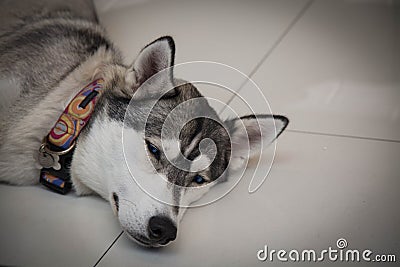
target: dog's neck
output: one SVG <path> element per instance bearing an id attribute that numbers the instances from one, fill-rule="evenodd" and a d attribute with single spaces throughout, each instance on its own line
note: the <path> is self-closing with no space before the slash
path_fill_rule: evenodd
<path id="1" fill-rule="evenodd" d="M 41 183 L 54 191 L 64 194 L 68 193 L 71 188 L 71 181 L 68 166 L 70 165 L 77 138 L 78 138 L 81 132 L 88 123 L 95 108 L 98 98 L 100 98 L 103 91 L 103 79 L 99 78 L 92 82 L 83 88 L 72 100 L 65 109 L 49 133 L 44 137 L 37 156 L 37 160 L 40 164 L 41 169 L 40 180 Z"/>
<path id="2" fill-rule="evenodd" d="M 121 80 L 121 77 L 125 77 L 126 68 L 112 60 L 115 60 L 114 52 L 103 49 L 99 49 L 96 53 L 89 58 L 62 81 L 60 83 L 39 105 L 45 110 L 52 111 L 45 114 L 46 119 L 42 118 L 42 121 L 49 124 L 41 129 L 51 129 L 56 122 L 58 117 L 63 113 L 65 109 L 71 102 L 79 91 L 87 85 L 87 84 L 100 79 L 102 80 L 104 90 L 113 90 L 113 85 L 115 85 L 115 80 Z M 88 193 L 88 189 L 82 190 L 83 186 L 76 179 L 72 179 L 73 184 L 78 194 Z M 91 194 L 94 191 L 101 195 L 107 188 L 98 188 L 98 190 L 91 190 Z M 42 133 L 37 137 L 49 135 L 49 131 L 45 133 Z M 79 135 L 76 140 L 79 141 Z M 99 181 L 99 184 L 104 184 Z M 45 107 L 41 105 L 47 105 Z"/>

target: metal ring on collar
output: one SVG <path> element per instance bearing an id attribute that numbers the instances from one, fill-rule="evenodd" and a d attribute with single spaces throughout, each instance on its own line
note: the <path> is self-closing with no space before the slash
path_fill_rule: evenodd
<path id="1" fill-rule="evenodd" d="M 54 151 L 50 149 L 48 145 L 47 136 L 45 136 L 42 141 L 42 143 L 40 147 L 40 150 L 45 151 L 47 153 L 60 156 L 60 155 L 64 155 L 70 152 L 75 146 L 76 142 L 74 141 L 71 146 L 64 150 L 60 151 Z"/>

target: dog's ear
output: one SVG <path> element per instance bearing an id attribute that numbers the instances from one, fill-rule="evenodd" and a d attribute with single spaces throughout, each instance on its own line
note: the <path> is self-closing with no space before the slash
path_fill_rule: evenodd
<path id="1" fill-rule="evenodd" d="M 136 59 L 133 64 L 133 69 L 135 73 L 136 82 L 140 85 L 153 75 L 163 70 L 173 66 L 174 62 L 175 52 L 175 45 L 173 40 L 171 36 L 166 36 L 158 39 L 149 44 L 143 48 Z M 171 70 L 168 74 L 170 79 L 172 79 L 172 67 Z"/>
<path id="2" fill-rule="evenodd" d="M 143 48 L 132 65 L 127 75 L 127 79 L 131 87 L 131 94 L 134 94 L 134 98 L 141 98 L 144 94 L 148 97 L 157 93 L 160 88 L 172 85 L 173 77 L 173 69 L 175 54 L 175 46 L 173 38 L 169 36 L 164 36 L 152 42 Z M 159 72 L 162 72 L 147 82 L 152 85 L 147 87 L 141 92 L 135 92 L 147 80 Z"/>
<path id="3" fill-rule="evenodd" d="M 277 115 L 252 115 L 246 116 L 237 119 L 227 120 L 225 123 L 230 133 L 231 143 L 231 151 L 232 155 L 230 164 L 230 168 L 234 170 L 240 168 L 245 161 L 250 157 L 259 153 L 264 145 L 267 145 L 274 141 L 284 130 L 287 126 L 289 121 L 285 116 Z"/>

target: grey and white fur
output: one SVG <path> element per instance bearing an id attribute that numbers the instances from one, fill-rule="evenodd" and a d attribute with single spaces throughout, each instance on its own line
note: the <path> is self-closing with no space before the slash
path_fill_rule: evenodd
<path id="1" fill-rule="evenodd" d="M 161 75 L 144 89 L 137 90 L 153 75 L 174 65 L 175 47 L 172 37 L 162 37 L 145 46 L 131 66 L 124 65 L 120 52 L 107 37 L 103 28 L 95 22 L 83 19 L 66 10 L 55 12 L 48 12 L 22 19 L 7 32 L 0 35 L 0 79 L 15 84 L 20 93 L 18 99 L 0 115 L 0 181 L 14 185 L 33 185 L 38 183 L 39 170 L 34 159 L 43 138 L 49 131 L 74 95 L 88 83 L 100 77 L 105 80 L 105 92 L 100 98 L 90 122 L 78 138 L 70 169 L 74 189 L 78 195 L 97 194 L 109 201 L 122 227 L 129 237 L 144 246 L 156 247 L 165 245 L 176 238 L 177 229 L 185 209 L 179 206 L 186 206 L 200 198 L 209 188 L 203 185 L 211 183 L 217 179 L 223 181 L 229 173 L 243 164 L 248 157 L 261 149 L 261 142 L 270 143 L 284 130 L 289 121 L 284 116 L 254 115 L 222 121 L 193 85 L 176 79 L 171 67 L 166 75 Z M 162 203 L 144 193 L 133 180 L 126 164 L 126 156 L 135 167 L 135 175 L 145 179 L 157 194 L 171 200 L 172 206 Z M 213 161 L 203 156 L 202 161 L 208 163 L 205 169 L 195 167 L 202 153 L 199 146 L 202 139 L 211 139 L 215 145 Z M 195 98 L 199 98 L 194 104 L 186 107 L 185 113 L 179 111 L 166 130 L 165 143 L 161 143 L 162 126 L 169 114 L 179 105 Z M 159 99 L 147 119 L 143 117 L 145 103 L 155 95 L 171 88 L 165 96 Z M 211 118 L 196 118 L 183 125 L 179 124 L 197 110 L 206 110 Z M 129 146 L 134 147 L 135 153 L 124 155 L 121 141 L 122 130 Z M 180 158 L 187 161 L 188 169 L 180 169 L 170 161 L 178 162 Z M 130 114 L 124 124 L 125 114 L 130 101 L 137 104 L 130 105 Z M 200 186 L 194 179 L 197 174 L 204 178 Z M 157 148 L 157 153 L 150 152 L 148 148 Z M 175 135 L 173 129 L 180 129 L 179 134 Z M 165 182 L 159 182 L 160 175 Z"/>

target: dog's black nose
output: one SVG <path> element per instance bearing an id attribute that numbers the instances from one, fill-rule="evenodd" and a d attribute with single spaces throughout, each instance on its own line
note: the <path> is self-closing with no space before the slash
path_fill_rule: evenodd
<path id="1" fill-rule="evenodd" d="M 168 218 L 163 216 L 154 216 L 150 218 L 148 226 L 149 237 L 151 241 L 159 244 L 164 245 L 171 241 L 175 240 L 177 232 L 177 229 L 173 222 Z"/>

